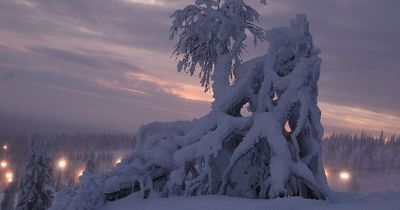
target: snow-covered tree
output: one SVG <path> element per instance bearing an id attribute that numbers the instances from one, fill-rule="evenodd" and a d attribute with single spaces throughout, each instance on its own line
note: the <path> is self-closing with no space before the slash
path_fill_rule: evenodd
<path id="1" fill-rule="evenodd" d="M 84 173 L 87 173 L 96 174 L 97 167 L 96 166 L 96 161 L 95 154 L 92 152 L 91 151 L 89 158 L 89 159 L 86 165 Z"/>
<path id="2" fill-rule="evenodd" d="M 24 210 L 28 209 L 37 210 L 41 210 L 49 208 L 51 206 L 53 198 L 53 190 L 51 185 L 52 181 L 52 173 L 51 160 L 48 153 L 49 151 L 49 147 L 47 141 L 33 137 L 31 137 L 29 145 L 29 151 L 28 162 L 25 169 L 25 176 L 21 179 L 19 194 L 19 198 L 16 210 Z"/>
<path id="3" fill-rule="evenodd" d="M 79 179 L 79 184 L 75 186 L 71 187 L 63 187 L 56 195 L 54 205 L 49 209 L 54 210 L 95 210 L 100 209 L 105 202 L 104 187 L 104 177 L 97 177 L 89 172 L 83 174 Z"/>
<path id="4" fill-rule="evenodd" d="M 319 50 L 315 48 L 306 16 L 301 14 L 291 21 L 290 26 L 270 30 L 266 32 L 266 38 L 269 43 L 269 49 L 265 55 L 243 62 L 240 57 L 246 30 L 253 34 L 256 40 L 263 37 L 261 29 L 252 23 L 259 15 L 241 0 L 197 0 L 195 4 L 173 13 L 172 37 L 179 37 L 178 43 L 175 49 L 175 54 L 183 57 L 178 66 L 179 71 L 184 70 L 193 75 L 197 65 L 200 66 L 200 82 L 206 89 L 211 86 L 215 99 L 212 104 L 212 110 L 200 119 L 165 123 L 157 122 L 142 126 L 137 136 L 137 148 L 131 156 L 127 157 L 110 172 L 90 179 L 103 179 L 103 192 L 117 192 L 127 183 L 131 185 L 132 192 L 141 193 L 143 198 L 154 196 L 170 196 L 181 195 L 192 196 L 208 194 L 222 194 L 253 198 L 270 198 L 294 196 L 317 199 L 331 199 L 331 192 L 327 184 L 321 157 L 321 142 L 323 130 L 320 120 L 321 114 L 317 104 L 320 65 Z M 86 199 L 75 194 L 70 199 Z M 243 109 L 247 109 L 249 115 L 242 116 Z M 229 75 L 233 75 L 233 79 L 229 80 Z"/>
<path id="5" fill-rule="evenodd" d="M 3 199 L 1 202 L 1 210 L 14 210 L 14 206 L 15 196 L 17 189 L 17 182 L 13 182 L 6 188 L 3 195 Z"/>
<path id="6" fill-rule="evenodd" d="M 319 51 L 314 48 L 313 42 L 305 15 L 298 15 L 296 19 L 292 20 L 290 27 L 273 29 L 267 32 L 267 38 L 270 44 L 269 51 L 266 55 L 249 61 L 236 68 L 240 75 L 232 85 L 224 89 L 222 94 L 216 97 L 212 105 L 212 111 L 204 117 L 194 122 L 193 129 L 183 136 L 174 139 L 180 149 L 174 152 L 173 157 L 178 170 L 185 170 L 185 188 L 188 195 L 219 193 L 249 197 L 270 198 L 300 195 L 307 198 L 328 199 L 329 192 L 322 166 L 320 146 L 323 133 L 323 129 L 320 123 L 320 111 L 317 105 L 317 97 L 318 93 L 317 82 L 319 78 L 320 62 L 318 55 Z M 248 118 L 241 116 L 241 110 L 248 103 L 251 114 Z"/>
<path id="7" fill-rule="evenodd" d="M 105 196 L 104 193 L 104 177 L 95 177 L 96 171 L 96 157 L 94 153 L 95 152 L 91 152 L 85 170 L 80 178 L 79 176 L 79 181 L 78 185 L 70 187 L 64 187 L 57 193 L 54 205 L 50 208 L 56 210 L 60 209 L 67 210 L 95 210 L 100 208 L 104 203 Z"/>
<path id="8" fill-rule="evenodd" d="M 212 79 L 214 82 L 213 92 L 215 96 L 223 92 L 226 86 L 229 86 L 229 78 L 235 76 L 235 69 L 240 66 L 242 60 L 241 55 L 244 48 L 244 41 L 247 37 L 246 32 L 248 32 L 254 36 L 254 44 L 259 40 L 264 41 L 264 33 L 263 29 L 255 24 L 259 17 L 257 11 L 245 4 L 243 0 L 196 0 L 195 4 L 189 5 L 182 10 L 178 10 L 172 15 L 173 21 L 170 38 L 172 39 L 178 36 L 179 40 L 173 53 L 177 56 L 183 56 L 178 65 L 178 71 L 184 71 L 193 75 L 197 66 L 200 66 L 200 73 L 199 73 L 201 85 L 204 86 L 206 91 L 209 89 Z"/>

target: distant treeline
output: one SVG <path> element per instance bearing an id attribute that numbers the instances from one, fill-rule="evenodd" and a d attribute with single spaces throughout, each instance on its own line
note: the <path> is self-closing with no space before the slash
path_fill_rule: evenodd
<path id="1" fill-rule="evenodd" d="M 393 135 L 389 137 L 385 136 L 382 131 L 379 137 L 375 137 L 362 131 L 361 135 L 353 135 L 344 133 L 334 134 L 329 137 L 325 138 L 322 145 L 324 154 L 323 156 L 324 160 L 324 164 L 332 169 L 342 169 L 380 171 L 394 169 L 400 169 L 400 136 Z"/>
<path id="2" fill-rule="evenodd" d="M 48 151 L 54 162 L 54 175 L 57 176 L 57 161 L 61 158 L 65 158 L 68 162 L 68 166 L 64 173 L 62 182 L 66 185 L 70 185 L 77 181 L 79 171 L 83 170 L 92 153 L 94 153 L 96 161 L 96 166 L 98 173 L 102 173 L 108 170 L 115 165 L 116 160 L 123 157 L 125 155 L 133 152 L 136 140 L 135 135 L 126 133 L 110 134 L 83 134 L 77 133 L 72 135 L 68 134 L 50 135 L 35 134 L 31 135 L 5 136 L 0 136 L 1 153 L 0 153 L 1 161 L 7 161 L 9 170 L 11 170 L 15 173 L 17 177 L 23 174 L 25 166 L 27 162 L 27 154 L 30 137 L 34 136 L 34 139 L 40 139 L 48 141 L 50 145 L 51 151 Z M 7 149 L 2 148 L 7 144 Z"/>
<path id="3" fill-rule="evenodd" d="M 51 145 L 51 155 L 55 164 L 58 159 L 62 158 L 66 158 L 69 162 L 68 168 L 63 176 L 63 181 L 64 185 L 69 185 L 77 181 L 77 172 L 83 169 L 91 154 L 94 153 L 96 158 L 98 173 L 102 173 L 108 170 L 115 165 L 115 161 L 125 155 L 132 153 L 134 149 L 136 140 L 135 135 L 123 133 L 119 134 L 81 134 L 77 133 L 72 135 L 65 134 L 53 135 L 35 135 L 41 139 L 48 140 Z M 360 170 L 400 169 L 400 136 L 394 136 L 386 137 L 383 133 L 378 137 L 363 132 L 359 135 L 355 135 L 343 133 L 336 133 L 324 139 L 322 143 L 324 164 L 332 170 L 339 170 L 343 169 Z M 15 172 L 17 176 L 24 173 L 24 169 L 27 158 L 27 151 L 29 136 L 25 135 L 17 136 L 0 136 L 0 146 L 7 145 L 7 150 L 1 149 L 0 155 L 1 159 L 9 162 L 9 168 Z M 57 175 L 57 171 L 55 166 L 55 175 Z"/>

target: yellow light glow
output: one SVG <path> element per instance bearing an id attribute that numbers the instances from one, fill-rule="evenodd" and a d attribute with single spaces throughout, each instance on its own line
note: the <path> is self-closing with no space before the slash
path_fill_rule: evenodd
<path id="1" fill-rule="evenodd" d="M 8 178 L 7 181 L 9 183 L 10 183 L 14 180 L 12 178 Z"/>
<path id="2" fill-rule="evenodd" d="M 81 177 L 83 174 L 84 170 L 80 170 L 78 173 L 78 177 Z"/>
<path id="3" fill-rule="evenodd" d="M 8 165 L 9 164 L 5 161 L 1 161 L 0 165 L 2 169 L 3 168 L 6 168 Z"/>
<path id="4" fill-rule="evenodd" d="M 12 179 L 13 177 L 13 173 L 9 172 L 8 171 L 5 175 L 6 178 L 8 179 Z"/>
<path id="5" fill-rule="evenodd" d="M 58 166 L 61 170 L 62 169 L 66 168 L 67 164 L 67 161 L 64 159 L 62 159 L 58 161 Z"/>
<path id="6" fill-rule="evenodd" d="M 348 172 L 344 171 L 343 170 L 340 174 L 340 177 L 341 179 L 346 181 L 350 179 L 350 174 Z"/>
<path id="7" fill-rule="evenodd" d="M 122 158 L 120 158 L 116 160 L 115 165 L 116 165 L 122 162 Z"/>
<path id="8" fill-rule="evenodd" d="M 325 172 L 326 177 L 329 177 L 329 173 L 328 170 L 324 169 L 326 170 L 324 170 Z"/>

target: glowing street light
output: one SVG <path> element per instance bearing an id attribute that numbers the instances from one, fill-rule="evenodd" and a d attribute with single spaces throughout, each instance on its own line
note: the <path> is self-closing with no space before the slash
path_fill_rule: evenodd
<path id="1" fill-rule="evenodd" d="M 67 165 L 67 161 L 64 159 L 62 159 L 58 161 L 58 166 L 61 170 L 65 169 Z"/>
<path id="2" fill-rule="evenodd" d="M 80 170 L 78 173 L 78 177 L 81 177 L 83 174 L 84 170 Z"/>
<path id="3" fill-rule="evenodd" d="M 1 161 L 0 164 L 1 169 L 2 168 L 6 168 L 8 165 L 9 164 L 5 161 Z"/>
<path id="4" fill-rule="evenodd" d="M 13 173 L 11 172 L 7 172 L 5 175 L 6 181 L 9 183 L 13 181 Z"/>
<path id="5" fill-rule="evenodd" d="M 8 149 L 8 146 L 7 145 L 3 145 L 3 149 L 6 150 Z"/>
<path id="6" fill-rule="evenodd" d="M 350 174 L 348 172 L 344 171 L 342 171 L 339 176 L 340 176 L 340 178 L 345 181 L 346 181 L 350 179 Z"/>
<path id="7" fill-rule="evenodd" d="M 13 177 L 13 173 L 11 172 L 7 172 L 5 175 L 6 178 L 12 178 Z"/>
<path id="8" fill-rule="evenodd" d="M 122 158 L 120 158 L 116 160 L 115 165 L 117 165 L 122 162 Z"/>

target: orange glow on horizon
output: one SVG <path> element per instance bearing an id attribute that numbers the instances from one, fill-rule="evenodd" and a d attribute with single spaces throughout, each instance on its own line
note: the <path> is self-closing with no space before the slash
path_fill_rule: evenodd
<path id="1" fill-rule="evenodd" d="M 319 101 L 319 105 L 322 111 L 322 116 L 323 126 L 331 131 L 329 128 L 335 128 L 354 131 L 362 131 L 379 132 L 381 129 L 388 133 L 398 133 L 398 129 L 400 126 L 400 117 L 386 113 L 379 113 L 363 108 L 336 104 L 324 101 Z M 138 80 L 155 84 L 163 91 L 184 99 L 206 102 L 213 102 L 212 92 L 204 93 L 204 89 L 200 85 L 194 84 L 182 83 L 176 80 L 169 79 L 165 79 L 159 76 L 154 76 L 146 73 L 128 72 L 124 74 L 127 79 Z M 134 85 L 126 85 L 111 81 L 105 80 L 96 80 L 97 83 L 105 87 L 126 91 L 133 92 L 145 95 L 148 94 L 145 91 Z M 330 133 L 325 133 L 324 137 L 330 137 Z"/>
<path id="2" fill-rule="evenodd" d="M 161 87 L 163 91 L 173 94 L 184 99 L 200 101 L 211 102 L 213 99 L 211 92 L 209 92 L 205 93 L 203 88 L 199 85 L 192 85 L 184 83 L 180 83 L 178 82 L 165 80 L 158 77 L 146 74 L 130 72 L 125 74 L 126 77 L 147 82 L 153 83 Z"/>
<path id="3" fill-rule="evenodd" d="M 164 2 L 163 2 L 159 0 L 124 0 L 127 2 L 132 3 L 136 3 L 150 5 L 154 6 L 159 5 L 164 5 Z"/>
<path id="4" fill-rule="evenodd" d="M 353 107 L 341 105 L 334 104 L 320 101 L 319 105 L 322 111 L 322 115 L 323 125 L 326 127 L 332 126 L 334 127 L 343 128 L 347 130 L 362 131 L 362 130 L 366 131 L 377 132 L 383 130 L 388 133 L 398 133 L 398 129 L 400 126 L 400 117 L 399 117 L 385 113 L 380 113 L 365 109 L 357 107 Z"/>

